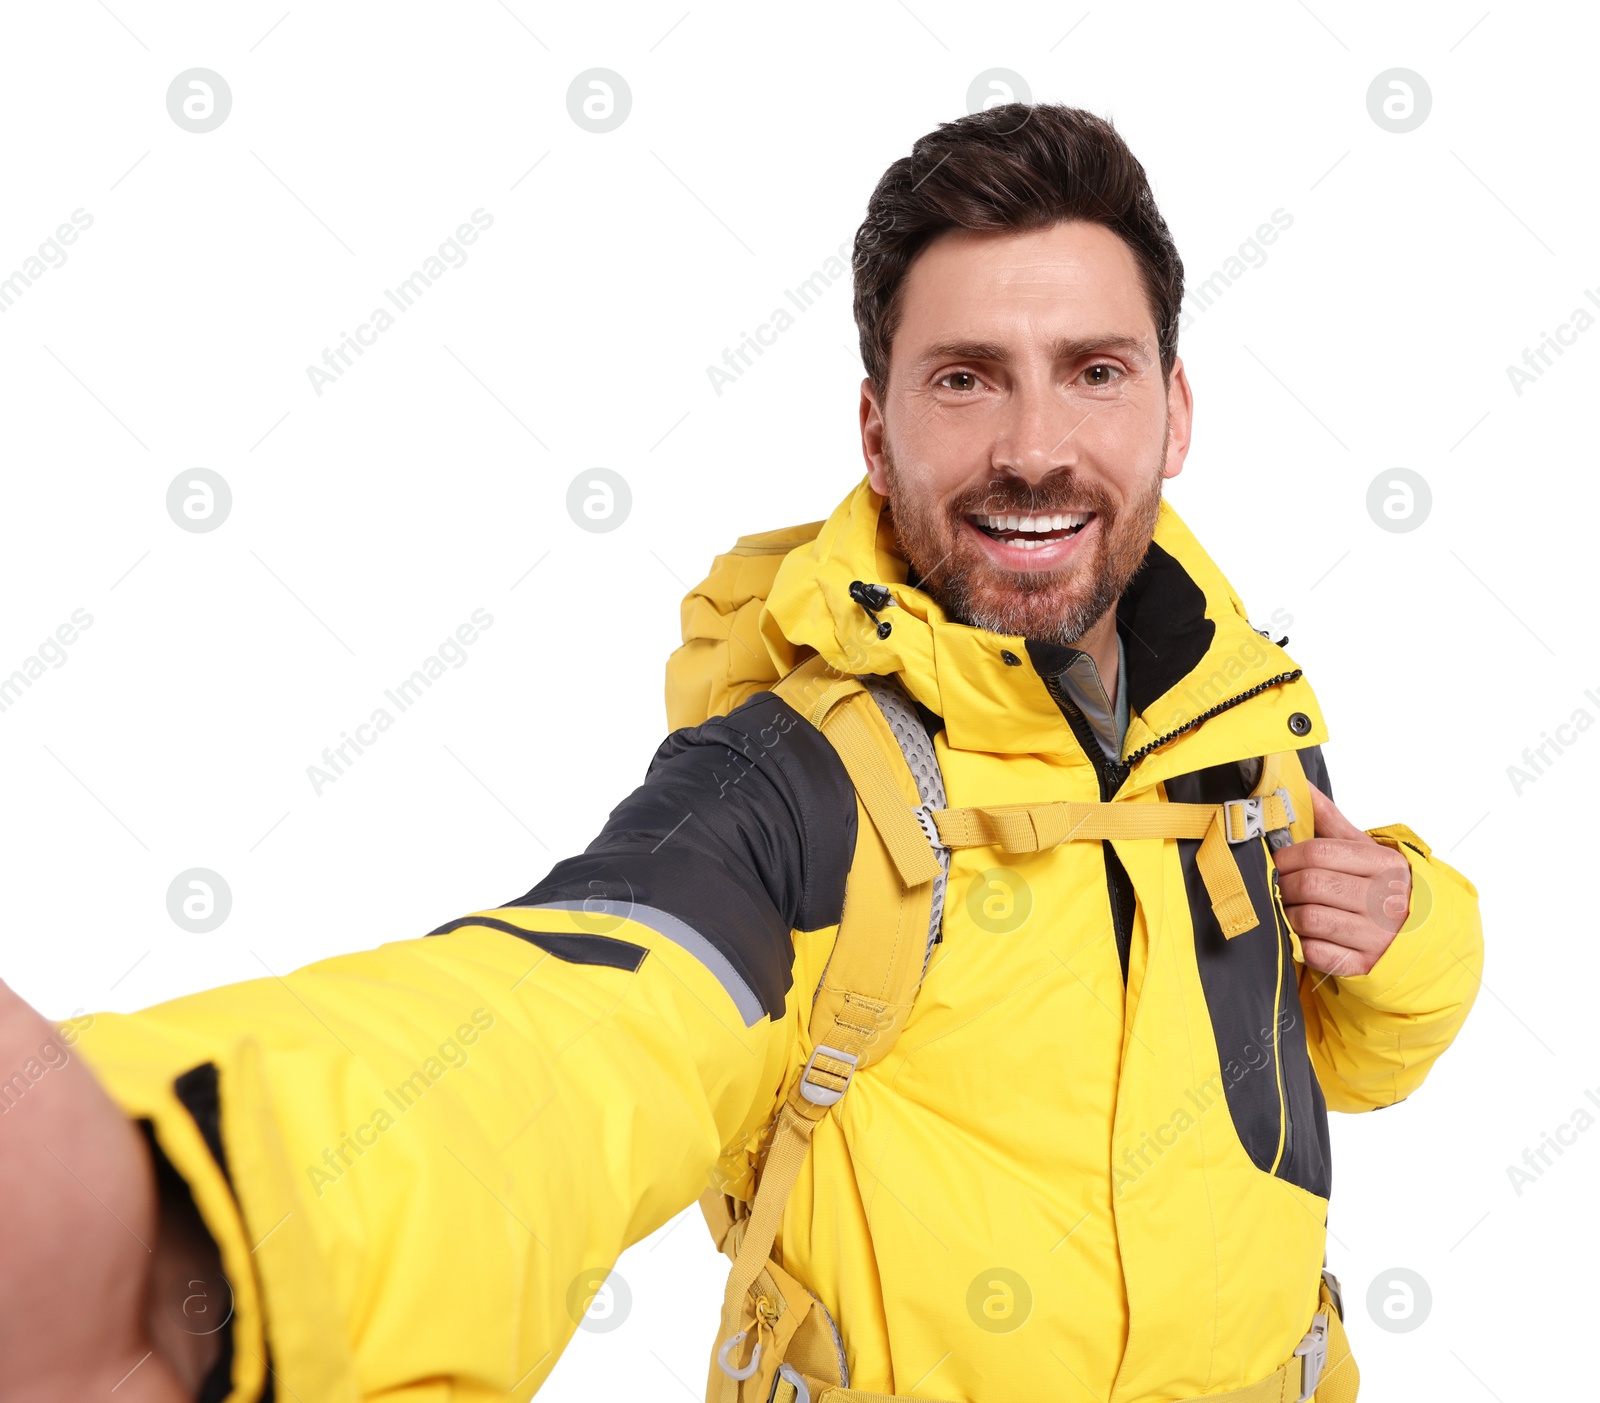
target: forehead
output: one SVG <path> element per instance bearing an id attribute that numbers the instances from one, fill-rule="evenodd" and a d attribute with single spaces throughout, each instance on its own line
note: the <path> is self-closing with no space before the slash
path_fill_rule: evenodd
<path id="1" fill-rule="evenodd" d="M 894 348 L 915 356 L 917 346 L 956 335 L 977 337 L 1058 336 L 1091 326 L 1098 332 L 1115 331 L 1155 341 L 1156 330 L 1136 258 L 1123 239 L 1104 225 L 1074 220 L 1027 232 L 951 230 L 931 241 L 912 264 L 900 291 L 900 312 Z"/>

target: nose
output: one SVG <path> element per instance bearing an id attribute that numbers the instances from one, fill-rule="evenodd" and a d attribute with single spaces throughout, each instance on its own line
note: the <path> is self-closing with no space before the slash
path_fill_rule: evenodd
<path id="1" fill-rule="evenodd" d="M 1033 486 L 1063 468 L 1071 468 L 1079 462 L 1080 444 L 1076 435 L 1091 411 L 1064 401 L 1052 383 L 1035 383 L 1033 376 L 1018 383 L 1007 399 L 1006 409 L 997 426 L 997 436 L 991 452 L 992 466 L 1017 476 Z"/>

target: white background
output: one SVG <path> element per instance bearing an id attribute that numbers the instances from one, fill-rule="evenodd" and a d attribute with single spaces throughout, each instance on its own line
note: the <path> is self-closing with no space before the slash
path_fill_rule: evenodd
<path id="1" fill-rule="evenodd" d="M 991 66 L 1016 70 L 1034 94 L 1109 115 L 1143 162 L 1196 285 L 1280 208 L 1289 231 L 1184 331 L 1180 348 L 1197 396 L 1195 448 L 1170 496 L 1262 621 L 1279 609 L 1333 729 L 1326 751 L 1341 805 L 1364 826 L 1404 819 L 1479 884 L 1488 943 L 1485 989 L 1461 1038 L 1417 1096 L 1380 1116 L 1338 1117 L 1330 1253 L 1345 1282 L 1366 1399 L 1563 1397 L 1587 1366 L 1600 1126 L 1516 1194 L 1506 1170 L 1600 1086 L 1594 1006 L 1592 803 L 1600 736 L 1591 730 L 1519 796 L 1506 769 L 1600 685 L 1592 618 L 1595 329 L 1518 396 L 1505 371 L 1599 286 L 1593 82 L 1600 26 L 1577 6 L 1336 4 L 982 6 L 927 0 L 790 7 L 646 5 L 218 6 L 74 2 L 8 10 L 1 278 L 81 208 L 94 224 L 0 316 L 5 458 L 0 673 L 10 673 L 80 607 L 94 622 L 0 718 L 6 979 L 49 1014 L 122 1009 L 393 939 L 513 898 L 589 838 L 641 773 L 664 728 L 660 681 L 684 590 L 737 535 L 823 517 L 860 475 L 849 287 L 838 283 L 720 397 L 705 370 L 852 235 L 877 176 L 925 130 L 966 110 L 969 83 Z M 694 1210 L 621 1260 L 634 1311 L 618 1331 L 579 1334 L 541 1398 L 699 1395 L 723 1272 Z M 320 796 L 306 770 L 479 607 L 495 620 L 452 672 Z M 319 397 L 305 371 L 479 207 L 494 217 L 469 254 Z M 580 531 L 564 507 L 570 481 L 601 465 L 631 484 L 632 515 L 610 535 Z M 216 932 L 189 935 L 167 915 L 167 886 L 191 866 L 223 874 L 234 909 Z M 1369 482 L 1400 466 L 1431 484 L 1432 515 L 1413 533 L 1380 531 L 1365 510 Z M 224 75 L 234 107 L 216 131 L 192 135 L 167 115 L 167 85 L 196 65 Z M 168 483 L 201 466 L 231 485 L 232 515 L 210 534 L 182 532 L 165 511 Z M 594 135 L 568 117 L 567 85 L 597 65 L 624 75 L 634 106 L 617 130 Z M 1398 1265 L 1430 1283 L 1432 1315 L 1410 1334 L 1380 1330 L 1364 1306 L 1369 1285 Z M 1368 116 L 1367 86 L 1393 66 L 1423 74 L 1434 104 L 1421 128 L 1394 135 Z"/>

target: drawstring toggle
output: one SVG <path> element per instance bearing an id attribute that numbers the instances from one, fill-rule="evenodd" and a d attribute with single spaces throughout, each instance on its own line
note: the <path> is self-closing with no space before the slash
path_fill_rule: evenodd
<path id="1" fill-rule="evenodd" d="M 877 614 L 889 607 L 894 602 L 888 588 L 878 584 L 869 584 L 858 580 L 851 583 L 848 590 L 850 597 L 869 615 L 880 639 L 887 638 L 891 633 L 892 625 L 877 618 Z"/>

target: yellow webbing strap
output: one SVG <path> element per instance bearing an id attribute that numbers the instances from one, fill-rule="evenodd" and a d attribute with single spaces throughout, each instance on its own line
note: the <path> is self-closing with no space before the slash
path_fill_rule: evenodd
<path id="1" fill-rule="evenodd" d="M 772 690 L 826 734 L 844 764 L 857 793 L 889 851 L 903 887 L 908 889 L 933 880 L 941 868 L 890 768 L 890 756 L 899 757 L 899 747 L 877 707 L 856 677 L 836 673 L 820 656 L 813 656 L 786 676 Z"/>
<path id="2" fill-rule="evenodd" d="M 927 838 L 885 765 L 885 747 L 874 733 L 874 719 L 888 735 L 888 744 L 896 745 L 871 696 L 863 691 L 841 700 L 824 718 L 821 729 L 842 760 L 860 798 L 892 858 L 903 886 L 908 889 L 931 881 L 942 870 Z"/>
<path id="3" fill-rule="evenodd" d="M 1215 824 L 1219 836 L 1239 841 L 1243 838 L 1243 814 L 1220 804 L 1055 802 L 1040 804 L 935 810 L 931 813 L 943 844 L 953 849 L 997 844 L 1012 854 L 1041 851 L 1067 841 L 1082 840 L 1161 838 L 1204 838 Z M 1289 825 L 1283 802 L 1276 794 L 1261 795 L 1263 827 L 1269 830 Z M 1226 814 L 1232 831 L 1224 835 L 1220 827 Z"/>
<path id="4" fill-rule="evenodd" d="M 931 813 L 942 843 L 952 849 L 997 845 L 1009 853 L 1039 852 L 1069 841 L 1201 838 L 1197 863 L 1221 929 L 1228 939 L 1253 929 L 1259 923 L 1241 875 L 1229 849 L 1229 840 L 1241 841 L 1245 835 L 1243 809 L 1220 804 L 1055 802 L 1042 804 L 936 810 Z M 1259 796 L 1263 828 L 1270 831 L 1290 824 L 1283 798 L 1273 793 Z"/>
<path id="5" fill-rule="evenodd" d="M 833 1385 L 820 1388 L 812 1387 L 811 1398 L 813 1403 L 903 1403 L 909 1396 L 878 1393 Z M 773 1403 L 794 1403 L 798 1392 L 785 1380 L 780 1380 L 773 1396 Z M 936 1399 L 929 1399 L 919 1394 L 916 1403 L 941 1403 Z"/>
<path id="6" fill-rule="evenodd" d="M 835 1103 L 847 1087 L 853 1063 L 818 1051 L 790 1090 L 779 1113 L 761 1177 L 726 1284 L 718 1340 L 727 1341 L 741 1330 L 755 1329 L 758 1341 L 770 1351 L 772 1343 L 760 1319 L 748 1319 L 746 1297 L 769 1260 L 784 1210 L 807 1153 L 816 1125 L 834 1102 L 819 1105 L 804 1096 L 805 1085 L 835 1094 Z M 855 1058 L 864 1058 L 867 1048 L 880 1037 L 880 1030 L 868 1023 L 852 1022 L 848 1010 L 833 1019 L 824 1045 Z M 735 1403 L 739 1396 L 739 1382 L 723 1373 L 721 1383 L 722 1403 Z M 747 1342 L 732 1361 L 740 1367 L 752 1357 L 753 1345 Z"/>
<path id="7" fill-rule="evenodd" d="M 819 730 L 824 718 L 841 697 L 864 689 L 862 684 L 855 676 L 841 672 L 831 666 L 820 655 L 812 654 L 770 689 Z"/>
<path id="8" fill-rule="evenodd" d="M 860 834 L 834 949 L 813 1007 L 809 1029 L 814 1054 L 782 1103 L 725 1288 L 718 1347 L 742 1330 L 748 1333 L 728 1361 L 739 1369 L 751 1363 L 755 1343 L 764 1346 L 759 1370 L 750 1385 L 772 1378 L 775 1342 L 769 1324 L 756 1316 L 748 1297 L 771 1256 L 782 1216 L 819 1121 L 845 1092 L 854 1071 L 880 1059 L 893 1044 L 914 999 L 927 939 L 933 877 L 941 870 L 928 839 L 913 816 L 915 787 L 898 745 L 871 696 L 854 678 L 837 676 L 818 658 L 800 666 L 773 690 L 821 730 L 840 755 L 872 827 Z M 710 1399 L 731 1403 L 740 1399 L 741 1383 L 713 1364 Z M 876 1396 L 849 1392 L 842 1399 L 869 1399 Z M 807 1099 L 806 1086 L 826 1104 Z M 793 1396 L 792 1386 L 780 1382 L 779 1389 Z"/>
<path id="9" fill-rule="evenodd" d="M 808 1150 L 810 1138 L 826 1108 L 814 1105 L 800 1096 L 798 1081 L 781 1109 L 766 1162 L 737 1255 L 731 1267 L 726 1287 L 718 1334 L 719 1344 L 751 1326 L 745 1321 L 746 1296 L 770 1256 L 782 1213 Z M 725 1373 L 721 1373 L 721 1398 L 727 1403 L 737 1403 L 740 1382 Z M 757 1330 L 756 1344 L 772 1348 L 759 1319 L 752 1323 Z M 752 1357 L 754 1346 L 747 1345 L 734 1362 L 739 1366 Z"/>
<path id="10" fill-rule="evenodd" d="M 1197 865 L 1213 907 L 1213 911 L 1225 938 L 1230 939 L 1256 928 L 1259 921 L 1240 872 L 1222 832 L 1220 818 L 1208 828 L 1197 854 Z"/>

